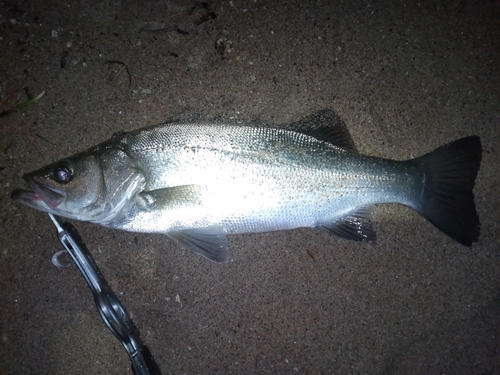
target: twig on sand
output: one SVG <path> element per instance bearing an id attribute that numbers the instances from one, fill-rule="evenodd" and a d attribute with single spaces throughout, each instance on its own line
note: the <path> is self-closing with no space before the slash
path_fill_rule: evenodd
<path id="1" fill-rule="evenodd" d="M 129 87 L 131 87 L 132 83 L 132 77 L 127 65 L 123 62 L 115 60 L 109 60 L 104 62 L 107 64 L 121 64 L 122 66 L 122 67 L 115 75 L 111 80 L 112 81 L 118 77 L 124 69 L 127 73 L 129 78 Z"/>
<path id="2" fill-rule="evenodd" d="M 11 113 L 18 111 L 35 103 L 46 93 L 43 90 L 40 94 L 33 98 L 29 100 L 10 109 L 0 112 L 0 118 L 8 115 Z"/>

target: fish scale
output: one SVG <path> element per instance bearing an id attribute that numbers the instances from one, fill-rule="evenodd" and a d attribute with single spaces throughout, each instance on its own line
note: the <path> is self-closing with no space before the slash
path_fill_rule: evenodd
<path id="1" fill-rule="evenodd" d="M 198 123 L 173 123 L 146 128 L 116 136 L 110 140 L 89 150 L 26 175 L 25 179 L 32 191 L 16 190 L 12 199 L 37 209 L 74 219 L 91 221 L 108 227 L 135 232 L 164 233 L 183 246 L 216 262 L 225 262 L 228 257 L 226 234 L 248 233 L 310 227 L 352 240 L 373 242 L 376 236 L 370 219 L 374 204 L 397 203 L 411 207 L 448 235 L 464 245 L 470 246 L 479 236 L 479 224 L 472 191 L 481 160 L 481 144 L 478 136 L 462 138 L 416 159 L 397 161 L 359 155 L 345 125 L 333 111 L 323 110 L 286 127 L 244 126 Z"/>
<path id="2" fill-rule="evenodd" d="M 213 226 L 216 220 L 222 220 L 222 226 L 225 232 L 236 233 L 289 229 L 333 221 L 351 210 L 355 201 L 358 206 L 390 202 L 411 203 L 407 193 L 414 178 L 408 175 L 404 182 L 401 171 L 404 167 L 401 162 L 349 155 L 338 147 L 303 134 L 287 130 L 199 124 L 184 124 L 145 130 L 125 136 L 121 142 L 125 145 L 130 156 L 146 171 L 151 190 L 163 189 L 173 186 L 200 185 L 211 191 L 208 205 L 214 219 L 209 221 Z M 391 187 L 397 179 L 399 185 L 395 192 Z M 203 206 L 203 214 L 193 211 L 193 215 L 207 215 Z M 232 217 L 243 217 L 247 219 L 234 221 Z M 350 177 L 357 168 L 356 178 Z M 381 178 L 390 174 L 393 178 Z"/>

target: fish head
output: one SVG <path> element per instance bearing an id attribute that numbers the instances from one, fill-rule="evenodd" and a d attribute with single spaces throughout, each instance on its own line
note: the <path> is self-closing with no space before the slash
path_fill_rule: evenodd
<path id="1" fill-rule="evenodd" d="M 130 161 L 124 151 L 111 149 L 103 150 L 98 149 L 83 153 L 64 159 L 23 176 L 30 190 L 15 190 L 11 196 L 14 201 L 38 210 L 72 219 L 102 223 L 115 217 L 119 212 L 130 200 L 132 196 L 143 188 L 145 184 L 143 174 Z"/>

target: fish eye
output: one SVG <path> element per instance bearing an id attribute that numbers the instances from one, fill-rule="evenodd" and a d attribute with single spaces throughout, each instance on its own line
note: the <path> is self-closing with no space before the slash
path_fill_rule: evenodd
<path id="1" fill-rule="evenodd" d="M 67 164 L 63 163 L 59 163 L 54 166 L 53 171 L 53 179 L 57 182 L 63 184 L 69 183 L 71 180 L 73 176 L 73 172 L 72 170 Z"/>

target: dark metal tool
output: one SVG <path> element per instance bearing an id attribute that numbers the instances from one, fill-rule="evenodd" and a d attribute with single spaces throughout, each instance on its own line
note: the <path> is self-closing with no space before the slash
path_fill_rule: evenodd
<path id="1" fill-rule="evenodd" d="M 78 267 L 85 278 L 93 294 L 96 305 L 99 312 L 106 325 L 122 344 L 127 352 L 131 361 L 131 365 L 134 375 L 162 375 L 158 366 L 146 345 L 144 345 L 140 339 L 140 333 L 130 318 L 125 309 L 102 275 L 90 253 L 75 229 L 71 224 L 61 222 L 60 218 L 49 213 L 50 217 L 57 229 L 59 239 Z"/>

